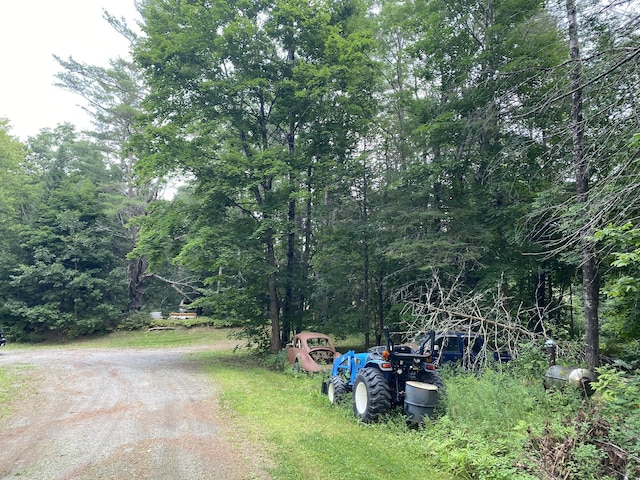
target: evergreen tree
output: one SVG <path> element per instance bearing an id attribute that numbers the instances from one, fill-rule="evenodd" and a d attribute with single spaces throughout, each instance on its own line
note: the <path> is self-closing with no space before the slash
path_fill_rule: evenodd
<path id="1" fill-rule="evenodd" d="M 9 279 L 5 285 L 8 291 L 4 309 L 11 330 L 18 339 L 41 339 L 50 335 L 71 337 L 96 331 L 104 331 L 114 326 L 121 312 L 124 288 L 112 237 L 104 234 L 112 227 L 100 188 L 110 178 L 102 156 L 85 141 L 78 140 L 72 126 L 62 125 L 53 130 L 44 130 L 30 141 L 30 153 L 22 167 L 28 174 L 29 181 L 26 188 L 32 194 L 21 199 L 21 215 L 13 226 L 17 243 L 15 247 L 15 264 L 8 269 Z"/>

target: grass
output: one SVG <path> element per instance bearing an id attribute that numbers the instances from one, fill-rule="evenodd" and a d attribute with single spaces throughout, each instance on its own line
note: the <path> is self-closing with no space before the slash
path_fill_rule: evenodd
<path id="1" fill-rule="evenodd" d="M 226 352 L 209 352 L 198 355 L 210 365 L 209 370 L 222 389 L 222 405 L 237 414 L 243 421 L 246 435 L 270 446 L 272 457 L 278 461 L 272 475 L 278 479 L 304 479 L 337 478 L 362 479 L 400 477 L 415 478 L 416 468 L 423 470 L 427 468 L 436 473 L 429 464 L 427 446 L 417 444 L 398 455 L 396 439 L 404 435 L 417 437 L 425 433 L 412 431 L 398 418 L 387 423 L 364 425 L 356 422 L 348 406 L 336 408 L 330 406 L 326 397 L 320 393 L 321 376 L 269 370 L 255 363 L 245 354 L 230 354 Z M 454 478 L 443 471 L 437 471 L 440 479 Z"/>
<path id="2" fill-rule="evenodd" d="M 229 335 L 233 330 L 199 327 L 191 329 L 120 332 L 103 337 L 70 344 L 64 348 L 100 347 L 105 348 L 159 348 L 175 346 L 217 345 L 221 347 L 193 353 L 219 387 L 221 404 L 243 435 L 267 449 L 272 461 L 272 477 L 278 480 L 345 478 L 352 480 L 383 478 L 492 479 L 536 479 L 535 452 L 531 452 L 531 436 L 540 434 L 544 428 L 562 429 L 562 419 L 574 415 L 580 400 L 569 397 L 552 397 L 545 393 L 539 383 L 526 383 L 520 375 L 489 371 L 480 378 L 453 371 L 443 372 L 447 389 L 447 396 L 440 415 L 417 428 L 409 428 L 399 412 L 392 413 L 386 422 L 370 425 L 361 424 L 353 416 L 350 402 L 334 408 L 320 391 L 322 377 L 318 375 L 296 374 L 288 366 L 283 370 L 276 369 L 277 361 L 258 360 L 246 350 L 235 350 Z M 16 388 L 18 373 L 4 370 L 0 374 L 0 415 L 6 414 L 6 405 Z"/>
<path id="3" fill-rule="evenodd" d="M 73 343 L 74 346 L 81 347 L 108 348 L 165 348 L 183 346 L 194 346 L 227 343 L 231 344 L 230 337 L 235 331 L 231 329 L 219 329 L 203 327 L 185 328 L 178 327 L 173 330 L 149 330 L 119 331 L 108 335 Z"/>
<path id="4" fill-rule="evenodd" d="M 24 374 L 31 369 L 29 367 L 19 366 L 13 366 L 0 369 L 0 421 L 10 416 L 14 410 L 14 403 L 26 397 L 31 390 L 33 379 L 28 375 Z"/>
<path id="5" fill-rule="evenodd" d="M 209 360 L 211 374 L 222 387 L 222 403 L 240 417 L 249 437 L 269 446 L 271 457 L 278 460 L 272 474 L 275 479 L 307 479 L 342 478 L 367 480 L 378 477 L 387 478 L 392 475 L 414 479 L 417 465 L 424 465 L 427 452 L 423 443 L 407 444 L 402 447 L 402 455 L 398 454 L 398 440 L 407 435 L 415 437 L 421 435 L 413 432 L 398 418 L 387 424 L 366 425 L 356 422 L 349 406 L 331 407 L 326 397 L 320 393 L 321 376 L 267 370 L 254 363 L 250 358 L 226 353 L 211 352 L 201 355 Z M 443 471 L 429 469 L 441 479 L 453 478 Z"/>
<path id="6" fill-rule="evenodd" d="M 277 465 L 272 473 L 274 478 L 285 480 L 333 478 L 363 479 L 380 478 L 499 479 L 533 479 L 537 477 L 528 473 L 520 458 L 527 441 L 529 429 L 541 430 L 552 406 L 541 391 L 516 380 L 504 380 L 504 375 L 493 373 L 483 380 L 472 377 L 451 374 L 446 378 L 448 386 L 447 408 L 444 414 L 418 428 L 408 427 L 399 412 L 392 413 L 386 422 L 370 425 L 361 424 L 353 416 L 350 402 L 334 408 L 320 392 L 321 375 L 295 374 L 288 369 L 283 372 L 265 368 L 245 354 L 232 354 L 228 352 L 209 352 L 199 354 L 209 366 L 209 370 L 222 389 L 222 404 L 241 419 L 247 434 L 270 447 Z"/>

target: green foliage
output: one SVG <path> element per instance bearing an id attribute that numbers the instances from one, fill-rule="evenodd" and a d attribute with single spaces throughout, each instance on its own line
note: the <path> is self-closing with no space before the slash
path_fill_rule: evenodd
<path id="1" fill-rule="evenodd" d="M 151 325 L 152 321 L 150 314 L 142 312 L 133 312 L 120 319 L 117 325 L 117 329 L 122 330 L 129 330 L 127 331 L 137 330 L 149 327 Z"/>
<path id="2" fill-rule="evenodd" d="M 448 276 L 459 278 L 465 292 L 501 282 L 510 310 L 535 306 L 554 322 L 554 334 L 571 336 L 568 311 L 581 323 L 582 310 L 568 303 L 582 259 L 570 248 L 581 236 L 574 182 L 567 181 L 572 151 L 567 147 L 566 44 L 554 11 L 540 1 L 498 0 L 487 4 L 464 1 L 379 2 L 374 9 L 359 0 L 340 2 L 250 1 L 219 3 L 149 0 L 141 4 L 143 36 L 134 44 L 135 64 L 120 60 L 103 69 L 57 58 L 65 72 L 57 77 L 61 85 L 91 99 L 100 129 L 84 142 L 68 124 L 33 138 L 28 149 L 10 136 L 7 122 L 1 121 L 0 166 L 7 173 L 0 196 L 0 221 L 6 233 L 0 241 L 0 292 L 7 302 L 0 307 L 22 338 L 74 335 L 115 328 L 122 311 L 139 308 L 144 300 L 156 310 L 178 302 L 182 293 L 169 293 L 146 274 L 173 279 L 177 291 L 187 284 L 207 313 L 245 327 L 245 334 L 263 349 L 269 345 L 265 326 L 273 325 L 274 334 L 309 328 L 344 334 L 370 334 L 396 320 L 406 297 L 422 300 L 427 277 L 437 270 L 445 290 Z M 597 187 L 589 198 L 594 220 L 638 218 L 632 180 L 637 173 L 638 126 L 628 114 L 638 95 L 635 63 L 617 57 L 637 44 L 637 32 L 625 32 L 615 13 L 599 19 L 585 10 L 585 44 L 591 55 L 585 61 L 585 112 L 591 180 Z M 609 297 L 604 304 L 607 353 L 623 354 L 631 363 L 638 331 L 638 239 L 634 226 L 605 228 L 594 236 L 612 255 L 611 270 L 601 272 Z M 171 173 L 187 174 L 193 181 L 172 200 L 156 200 L 157 184 L 147 180 Z M 532 378 L 541 366 L 534 346 L 522 346 L 523 357 L 508 368 Z M 146 325 L 146 315 L 121 321 L 121 329 Z M 541 253 L 548 241 L 555 248 L 544 261 L 528 253 Z M 549 282 L 537 289 L 542 272 Z"/>
<path id="3" fill-rule="evenodd" d="M 596 406 L 598 417 L 604 424 L 606 428 L 594 431 L 592 441 L 597 445 L 609 445 L 607 451 L 617 472 L 623 472 L 630 477 L 640 475 L 640 438 L 637 434 L 640 430 L 640 372 L 636 370 L 629 373 L 608 367 L 602 367 L 598 369 L 598 380 L 591 385 L 598 394 Z"/>
<path id="4" fill-rule="evenodd" d="M 306 4 L 278 1 L 269 5 L 258 2 L 241 2 L 231 9 L 226 5 L 208 5 L 150 1 L 143 7 L 145 37 L 135 47 L 135 58 L 148 76 L 150 92 L 145 104 L 148 115 L 145 131 L 135 137 L 132 145 L 141 156 L 137 171 L 151 172 L 188 171 L 196 180 L 188 215 L 174 218 L 172 208 L 154 207 L 154 214 L 143 221 L 139 252 L 149 253 L 153 266 L 167 258 L 197 274 L 203 283 L 201 305 L 214 314 L 239 318 L 260 343 L 264 324 L 273 324 L 272 341 L 280 335 L 273 312 L 282 306 L 285 311 L 287 331 L 299 328 L 307 321 L 303 298 L 308 298 L 309 266 L 312 235 L 313 196 L 336 179 L 335 162 L 347 161 L 358 142 L 358 135 L 366 131 L 377 109 L 374 94 L 378 71 L 369 54 L 375 43 L 363 25 L 365 8 L 356 1 L 340 6 L 325 2 Z M 170 229 L 181 226 L 184 240 L 168 247 L 175 239 Z M 162 218 L 163 212 L 172 216 L 167 221 Z M 188 35 L 182 28 L 189 24 Z"/>
<path id="5" fill-rule="evenodd" d="M 608 299 L 604 306 L 607 320 L 604 324 L 602 330 L 606 338 L 611 340 L 607 346 L 609 350 L 620 355 L 624 353 L 624 344 L 634 344 L 640 333 L 640 317 L 637 306 L 640 299 L 640 278 L 637 274 L 640 263 L 640 229 L 634 227 L 632 223 L 628 222 L 620 226 L 609 225 L 594 234 L 594 239 L 602 244 L 604 248 L 611 251 L 611 270 L 607 276 L 607 282 L 603 290 Z M 633 356 L 625 355 L 625 359 L 634 360 Z"/>
<path id="6" fill-rule="evenodd" d="M 77 139 L 71 126 L 61 126 L 52 131 L 44 131 L 33 139 L 29 156 L 21 166 L 24 176 L 28 170 L 30 195 L 19 199 L 21 215 L 13 217 L 8 229 L 14 242 L 10 249 L 13 261 L 6 264 L 5 278 L 1 286 L 6 300 L 0 308 L 7 319 L 5 323 L 16 339 L 40 340 L 52 337 L 72 337 L 110 329 L 114 325 L 126 299 L 126 278 L 121 278 L 118 237 L 104 232 L 116 232 L 118 227 L 107 213 L 108 208 L 101 190 L 110 181 L 108 170 L 99 152 L 88 147 L 87 143 Z M 19 170 L 12 174 L 20 175 Z"/>
<path id="7" fill-rule="evenodd" d="M 640 279 L 624 274 L 628 271 L 635 272 L 640 264 L 640 229 L 634 227 L 632 223 L 629 222 L 618 227 L 610 225 L 605 228 L 598 231 L 594 234 L 595 240 L 602 242 L 615 249 L 612 254 L 611 266 L 616 268 L 620 275 L 607 288 L 604 293 L 615 298 L 631 296 L 637 294 L 639 289 Z"/>

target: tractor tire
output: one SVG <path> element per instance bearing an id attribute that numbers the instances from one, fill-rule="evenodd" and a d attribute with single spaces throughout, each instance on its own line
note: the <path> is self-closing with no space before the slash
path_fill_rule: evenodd
<path id="1" fill-rule="evenodd" d="M 353 409 L 355 417 L 367 423 L 373 422 L 378 420 L 380 416 L 385 414 L 391 409 L 391 398 L 388 383 L 383 374 L 377 368 L 365 367 L 360 370 L 356 376 L 353 388 Z"/>
<path id="2" fill-rule="evenodd" d="M 345 398 L 345 397 L 348 392 L 348 388 L 346 383 L 343 378 L 339 375 L 331 376 L 328 386 L 328 394 L 329 402 L 334 405 L 341 403 Z"/>
<path id="3" fill-rule="evenodd" d="M 445 390 L 445 385 L 440 374 L 436 371 L 427 371 L 420 374 L 420 382 L 428 383 L 436 386 L 440 395 L 443 395 Z"/>

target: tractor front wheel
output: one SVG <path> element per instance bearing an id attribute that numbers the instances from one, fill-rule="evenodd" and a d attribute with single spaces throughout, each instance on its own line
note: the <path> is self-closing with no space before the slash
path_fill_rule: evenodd
<path id="1" fill-rule="evenodd" d="M 340 375 L 333 375 L 330 379 L 328 386 L 328 394 L 329 402 L 333 405 L 340 403 L 345 397 L 348 391 L 347 385 L 344 380 Z"/>
<path id="2" fill-rule="evenodd" d="M 364 422 L 372 422 L 378 420 L 380 416 L 388 412 L 391 407 L 391 397 L 388 384 L 381 371 L 376 368 L 370 367 L 360 369 L 356 376 L 353 389 L 353 408 L 355 416 Z"/>

